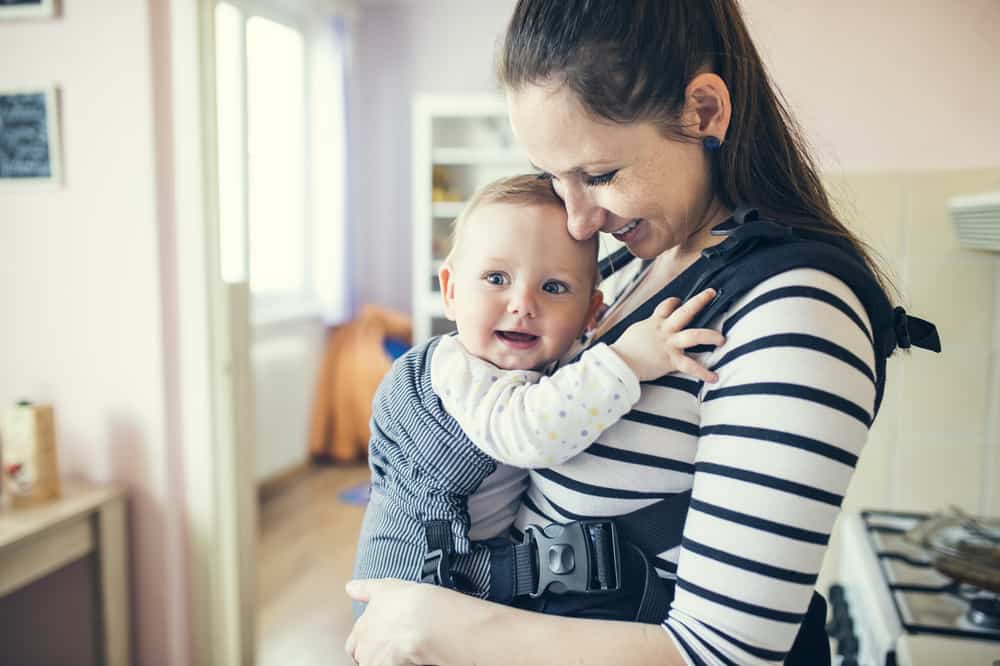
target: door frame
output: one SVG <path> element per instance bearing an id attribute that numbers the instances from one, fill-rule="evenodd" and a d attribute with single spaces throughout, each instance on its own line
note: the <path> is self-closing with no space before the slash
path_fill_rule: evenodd
<path id="1" fill-rule="evenodd" d="M 254 666 L 256 644 L 255 559 L 257 510 L 253 473 L 253 401 L 249 351 L 250 334 L 247 284 L 226 285 L 221 279 L 219 239 L 214 30 L 214 0 L 174 0 L 169 5 L 169 48 L 170 124 L 176 257 L 178 393 L 189 549 L 189 593 L 191 616 L 191 659 L 194 664 Z"/>

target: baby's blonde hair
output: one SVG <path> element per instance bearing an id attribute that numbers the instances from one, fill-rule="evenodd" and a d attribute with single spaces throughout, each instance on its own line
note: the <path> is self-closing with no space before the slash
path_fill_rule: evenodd
<path id="1" fill-rule="evenodd" d="M 452 264 L 454 256 L 459 246 L 462 227 L 475 211 L 483 206 L 492 204 L 529 205 L 552 205 L 564 210 L 563 201 L 556 195 L 549 181 L 534 174 L 523 174 L 498 179 L 479 189 L 469 200 L 452 225 L 451 242 L 452 248 L 445 260 L 447 264 Z M 597 262 L 599 247 L 596 234 L 593 238 L 583 242 L 593 243 L 594 253 L 594 277 L 597 282 Z"/>

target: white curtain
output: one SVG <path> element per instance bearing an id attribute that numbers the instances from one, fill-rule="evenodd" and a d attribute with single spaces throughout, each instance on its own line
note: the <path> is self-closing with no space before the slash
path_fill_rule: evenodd
<path id="1" fill-rule="evenodd" d="M 313 225 L 312 257 L 315 293 L 320 305 L 324 321 L 328 324 L 335 324 L 347 319 L 351 312 L 350 260 L 349 255 L 350 242 L 348 168 L 348 120 L 351 49 L 350 21 L 343 15 L 334 15 L 317 22 L 311 42 L 310 73 L 311 90 L 310 101 L 311 144 L 308 149 L 311 157 L 311 205 Z"/>

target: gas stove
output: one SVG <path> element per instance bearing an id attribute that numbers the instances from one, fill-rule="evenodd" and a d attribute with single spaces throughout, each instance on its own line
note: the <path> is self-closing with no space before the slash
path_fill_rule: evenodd
<path id="1" fill-rule="evenodd" d="M 836 645 L 837 658 L 843 666 L 1000 666 L 1000 600 L 996 595 L 957 583 L 934 569 L 923 550 L 904 539 L 902 535 L 928 517 L 922 514 L 875 511 L 844 515 L 840 580 L 829 592 L 832 618 L 828 629 Z"/>

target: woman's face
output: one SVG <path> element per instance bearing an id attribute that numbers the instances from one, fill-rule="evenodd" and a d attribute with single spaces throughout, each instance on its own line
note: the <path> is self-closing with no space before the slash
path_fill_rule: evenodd
<path id="1" fill-rule="evenodd" d="M 650 259 L 673 248 L 682 253 L 702 248 L 709 231 L 706 225 L 719 216 L 711 197 L 709 161 L 700 142 L 668 139 L 650 122 L 619 124 L 595 118 L 585 110 L 574 93 L 562 85 L 528 85 L 507 94 L 511 126 L 533 165 L 552 179 L 554 189 L 566 204 L 569 232 L 577 239 L 588 238 L 599 231 L 614 234 L 639 258 Z"/>

